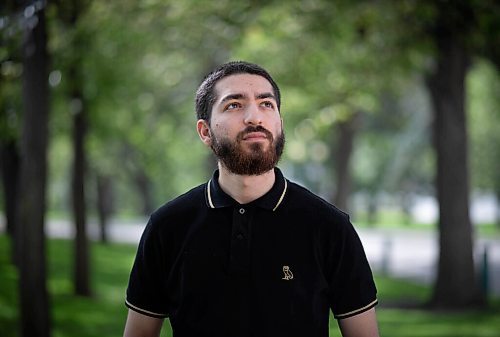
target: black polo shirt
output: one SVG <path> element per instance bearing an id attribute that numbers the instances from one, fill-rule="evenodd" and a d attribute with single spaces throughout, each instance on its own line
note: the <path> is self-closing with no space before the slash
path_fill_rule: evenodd
<path id="1" fill-rule="evenodd" d="M 218 170 L 208 183 L 199 186 L 166 204 L 152 214 L 142 236 L 128 286 L 126 304 L 130 309 L 154 317 L 169 317 L 175 337 L 190 336 L 244 337 L 249 336 L 298 336 L 302 337 L 328 336 L 329 309 L 338 320 L 364 312 L 377 304 L 375 284 L 361 243 L 347 215 L 306 189 L 285 179 L 279 169 L 275 169 L 276 179 L 273 187 L 267 194 L 250 203 L 241 205 L 224 192 L 218 184 Z"/>

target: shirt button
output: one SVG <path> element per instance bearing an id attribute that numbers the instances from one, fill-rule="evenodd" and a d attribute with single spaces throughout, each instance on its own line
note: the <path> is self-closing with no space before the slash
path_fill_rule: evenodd
<path id="1" fill-rule="evenodd" d="M 239 213 L 243 215 L 245 213 L 245 209 L 244 208 L 240 208 L 239 211 Z"/>

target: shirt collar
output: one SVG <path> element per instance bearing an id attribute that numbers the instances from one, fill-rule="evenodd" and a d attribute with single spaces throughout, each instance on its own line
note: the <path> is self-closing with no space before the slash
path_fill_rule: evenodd
<path id="1" fill-rule="evenodd" d="M 275 211 L 281 204 L 285 196 L 287 190 L 288 184 L 281 171 L 277 168 L 274 169 L 275 175 L 275 181 L 271 190 L 261 197 L 249 203 L 248 206 L 257 206 L 269 210 Z M 240 204 L 223 191 L 218 182 L 219 174 L 219 170 L 216 170 L 211 178 L 206 185 L 205 190 L 205 195 L 207 206 L 210 208 L 219 208 L 237 205 Z"/>

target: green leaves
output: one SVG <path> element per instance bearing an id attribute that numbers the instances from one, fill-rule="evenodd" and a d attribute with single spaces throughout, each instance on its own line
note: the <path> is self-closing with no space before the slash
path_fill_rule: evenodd
<path id="1" fill-rule="evenodd" d="M 125 167 L 141 166 L 157 188 L 157 204 L 206 178 L 210 173 L 206 161 L 210 151 L 200 144 L 195 133 L 194 93 L 203 76 L 216 65 L 229 60 L 242 59 L 261 64 L 273 74 L 282 89 L 283 100 L 282 113 L 288 137 L 283 164 L 294 168 L 314 162 L 333 172 L 336 164 L 330 149 L 335 146 L 335 125 L 361 112 L 361 137 L 355 148 L 355 167 L 367 167 L 357 160 L 372 158 L 388 160 L 384 154 L 394 134 L 402 137 L 409 120 L 405 112 L 411 110 L 399 107 L 388 111 L 383 98 L 388 95 L 399 101 L 411 94 L 413 82 L 421 86 L 417 74 L 423 74 L 429 66 L 432 46 L 426 37 L 436 16 L 435 3 L 407 1 L 330 1 L 326 0 L 290 1 L 181 1 L 161 0 L 125 1 L 85 1 L 77 27 L 71 30 L 67 24 L 73 10 L 67 2 L 49 5 L 52 66 L 53 117 L 51 124 L 56 149 L 65 147 L 55 143 L 68 142 L 70 104 L 64 97 L 69 88 L 67 66 L 72 58 L 82 58 L 81 75 L 84 81 L 84 96 L 89 115 L 89 147 L 92 169 L 116 173 L 124 185 L 129 184 Z M 2 114 L 1 125 L 2 135 L 16 136 L 19 82 L 19 61 L 7 59 L 15 52 L 16 39 L 14 35 L 8 45 L 0 46 L 2 77 L 0 84 L 0 105 L 7 114 Z M 494 58 L 496 41 L 499 31 L 497 18 L 492 14 L 497 5 L 489 1 L 465 1 L 463 6 L 471 6 L 476 21 L 470 43 L 483 55 Z M 62 155 L 53 154 L 54 180 L 61 180 L 64 165 Z M 486 101 L 477 100 L 473 108 L 494 111 L 499 109 L 485 107 Z M 69 47 L 77 37 L 81 42 L 76 50 Z"/>

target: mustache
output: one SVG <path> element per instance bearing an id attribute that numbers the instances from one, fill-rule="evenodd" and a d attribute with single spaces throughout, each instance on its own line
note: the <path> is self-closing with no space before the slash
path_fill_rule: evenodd
<path id="1" fill-rule="evenodd" d="M 237 140 L 242 140 L 244 137 L 246 135 L 253 132 L 260 132 L 265 134 L 267 139 L 273 139 L 273 136 L 271 132 L 262 126 L 258 125 L 259 126 L 249 126 L 239 133 L 237 137 L 239 139 Z"/>

